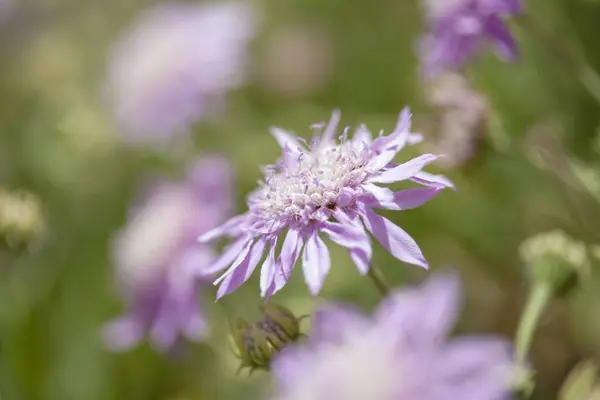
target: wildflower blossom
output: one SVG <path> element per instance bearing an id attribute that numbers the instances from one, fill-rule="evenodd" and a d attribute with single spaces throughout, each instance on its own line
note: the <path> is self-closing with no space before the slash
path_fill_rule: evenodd
<path id="1" fill-rule="evenodd" d="M 191 169 L 185 182 L 163 182 L 152 187 L 142 203 L 136 206 L 127 224 L 117 235 L 113 247 L 117 273 L 129 311 L 126 315 L 109 324 L 104 331 L 107 343 L 113 350 L 125 350 L 137 344 L 148 331 L 153 345 L 160 350 L 166 350 L 174 345 L 180 333 L 192 340 L 202 339 L 206 333 L 207 325 L 197 306 L 198 291 L 207 278 L 196 274 L 196 268 L 210 264 L 214 257 L 214 250 L 208 245 L 198 245 L 196 239 L 198 235 L 220 224 L 231 210 L 231 178 L 228 163 L 223 159 L 214 157 L 199 161 Z"/>
<path id="2" fill-rule="evenodd" d="M 518 14 L 522 8 L 522 0 L 424 0 L 424 7 L 431 31 L 422 39 L 421 49 L 424 67 L 427 74 L 434 74 L 447 69 L 454 69 L 459 67 L 470 59 L 472 55 L 480 49 L 486 40 L 490 41 L 499 57 L 505 60 L 515 60 L 517 52 L 516 45 L 502 17 Z"/>
<path id="3" fill-rule="evenodd" d="M 316 312 L 307 342 L 289 347 L 274 358 L 272 368 L 276 381 L 276 394 L 273 399 L 282 400 L 370 399 L 387 400 L 500 400 L 509 398 L 512 375 L 511 345 L 503 338 L 487 336 L 471 336 L 446 339 L 453 326 L 459 309 L 459 281 L 456 276 L 446 273 L 432 276 L 420 286 L 398 291 L 386 298 L 370 318 L 357 311 L 342 305 L 328 305 Z"/>
<path id="4" fill-rule="evenodd" d="M 289 279 L 296 261 L 301 257 L 305 280 L 312 294 L 318 294 L 330 268 L 329 250 L 319 234 L 323 233 L 334 242 L 348 249 L 350 255 L 362 275 L 368 272 L 372 249 L 367 230 L 393 255 L 402 261 L 427 268 L 427 263 L 416 242 L 402 229 L 387 219 L 375 213 L 373 209 L 405 210 L 417 207 L 431 199 L 443 189 L 452 185 L 446 178 L 426 173 L 421 170 L 439 156 L 427 153 L 402 164 L 392 163 L 392 159 L 405 145 L 421 141 L 421 135 L 410 133 L 410 113 L 406 110 L 401 113 L 395 130 L 389 135 L 381 135 L 373 140 L 365 125 L 358 126 L 352 139 L 348 138 L 348 128 L 337 142 L 334 137 L 340 115 L 335 111 L 327 127 L 322 124 L 314 127 L 318 133 L 309 145 L 278 128 L 272 128 L 272 133 L 282 148 L 282 157 L 277 163 L 264 168 L 265 178 L 248 198 L 248 211 L 202 236 L 199 241 L 206 242 L 225 235 L 235 238 L 221 256 L 208 270 L 213 273 L 230 267 L 214 284 L 219 284 L 218 298 L 233 291 L 249 278 L 266 252 L 266 258 L 261 268 L 260 288 L 263 296 L 270 296 L 282 288 Z M 424 186 L 395 192 L 379 185 L 409 179 Z M 277 244 L 281 237 L 283 241 L 280 254 L 276 256 Z"/>
<path id="5" fill-rule="evenodd" d="M 489 116 L 489 105 L 487 99 L 472 87 L 464 76 L 458 73 L 450 71 L 444 71 L 426 82 L 425 89 L 425 95 L 429 104 L 435 107 L 438 111 L 436 130 L 438 134 L 435 149 L 447 156 L 439 163 L 446 168 L 453 168 L 463 166 L 473 159 L 481 148 Z"/>
<path id="6" fill-rule="evenodd" d="M 254 31 L 254 20 L 247 5 L 238 2 L 198 5 L 174 2 L 156 6 L 145 13 L 129 33 L 118 43 L 110 60 L 108 84 L 108 92 L 118 123 L 128 139 L 134 142 L 162 142 L 179 133 L 183 133 L 190 124 L 217 110 L 223 101 L 226 92 L 239 86 L 243 80 L 242 73 L 246 58 L 246 49 Z"/>

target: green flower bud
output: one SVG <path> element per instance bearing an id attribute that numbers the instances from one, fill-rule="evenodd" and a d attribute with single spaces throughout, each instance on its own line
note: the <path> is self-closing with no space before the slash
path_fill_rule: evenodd
<path id="1" fill-rule="evenodd" d="M 252 324 L 239 317 L 232 322 L 232 333 L 230 337 L 233 347 L 234 355 L 241 361 L 240 370 L 246 367 L 250 368 L 251 372 L 257 369 L 268 370 L 273 356 L 287 345 L 298 340 L 301 336 L 299 321 L 290 310 L 282 306 L 271 303 L 262 308 L 263 318 Z"/>
<path id="2" fill-rule="evenodd" d="M 585 244 L 573 239 L 559 229 L 529 238 L 520 245 L 520 254 L 522 259 L 528 266 L 533 282 L 548 285 L 555 295 L 564 295 L 574 287 L 579 277 L 589 273 L 590 265 Z"/>
<path id="3" fill-rule="evenodd" d="M 40 202 L 36 196 L 28 192 L 22 191 L 11 192 L 6 190 L 0 190 L 0 234 L 8 247 L 16 247 L 29 244 L 39 238 L 45 230 L 45 223 Z"/>

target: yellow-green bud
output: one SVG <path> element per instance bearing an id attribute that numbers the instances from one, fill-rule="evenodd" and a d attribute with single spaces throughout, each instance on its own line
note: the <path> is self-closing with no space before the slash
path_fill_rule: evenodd
<path id="1" fill-rule="evenodd" d="M 298 340 L 301 335 L 299 321 L 290 310 L 282 306 L 271 303 L 262 308 L 263 318 L 252 324 L 239 317 L 233 321 L 231 337 L 234 347 L 234 355 L 241 360 L 240 370 L 247 367 L 252 371 L 258 369 L 268 370 L 273 356 L 287 345 Z"/>
<path id="2" fill-rule="evenodd" d="M 28 244 L 39 238 L 45 230 L 45 222 L 43 216 L 41 204 L 38 198 L 31 193 L 23 191 L 17 191 L 13 192 L 5 190 L 0 190 L 0 234 L 5 242 L 10 247 L 15 247 Z"/>
<path id="3" fill-rule="evenodd" d="M 549 232 L 537 235 L 526 240 L 520 245 L 520 254 L 522 259 L 529 268 L 533 282 L 548 285 L 556 295 L 566 294 L 577 282 L 578 277 L 589 273 L 590 265 L 585 244 L 573 239 L 559 229 Z"/>

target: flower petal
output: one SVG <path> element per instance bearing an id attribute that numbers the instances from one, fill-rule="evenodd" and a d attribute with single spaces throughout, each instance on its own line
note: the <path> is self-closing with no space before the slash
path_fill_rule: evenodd
<path id="1" fill-rule="evenodd" d="M 302 263 L 305 281 L 311 293 L 316 296 L 320 291 L 331 266 L 331 262 L 327 246 L 315 231 L 311 235 L 307 241 L 303 252 Z"/>
<path id="2" fill-rule="evenodd" d="M 248 236 L 243 236 L 228 245 L 218 259 L 214 261 L 211 265 L 205 268 L 197 270 L 199 277 L 205 277 L 221 271 L 233 263 L 239 255 L 246 247 L 251 245 L 253 239 Z"/>
<path id="3" fill-rule="evenodd" d="M 458 315 L 461 302 L 459 277 L 453 273 L 445 272 L 434 274 L 418 287 L 410 287 L 391 294 L 386 300 L 382 302 L 376 313 L 377 320 L 381 323 L 387 325 L 389 329 L 395 332 L 402 331 L 405 340 L 413 347 L 430 346 L 437 346 L 444 341 L 446 337 L 451 331 Z"/>
<path id="4" fill-rule="evenodd" d="M 348 249 L 351 257 L 353 261 L 362 275 L 367 274 L 372 256 L 372 249 L 369 237 L 360 222 L 355 223 L 344 221 L 344 223 L 336 223 L 326 222 L 321 230 L 328 235 L 331 240 L 341 246 Z"/>
<path id="5" fill-rule="evenodd" d="M 355 308 L 343 305 L 331 304 L 331 303 L 319 308 L 313 315 L 309 339 L 317 344 L 323 342 L 339 342 L 351 334 L 359 334 L 373 324 L 372 321 Z"/>
<path id="6" fill-rule="evenodd" d="M 459 397 L 466 400 L 495 399 L 509 398 L 511 391 L 510 383 L 513 373 L 512 347 L 508 341 L 500 337 L 488 336 L 473 336 L 454 339 L 447 344 L 441 352 L 436 376 L 440 376 L 442 384 L 439 390 L 443 392 L 443 396 L 449 396 L 453 398 Z"/>
<path id="7" fill-rule="evenodd" d="M 270 249 L 268 254 L 261 268 L 260 283 L 261 296 L 264 297 L 273 281 L 275 276 L 276 270 L 275 252 L 276 248 L 277 241 L 277 237 L 273 237 L 270 242 Z"/>
<path id="8" fill-rule="evenodd" d="M 225 274 L 221 277 L 222 281 L 217 292 L 217 300 L 227 294 L 232 292 L 238 288 L 249 279 L 257 265 L 263 256 L 266 244 L 266 237 L 262 235 L 251 248 L 242 261 L 238 263 L 239 258 Z"/>
<path id="9" fill-rule="evenodd" d="M 517 57 L 517 46 L 507 26 L 498 16 L 490 16 L 486 23 L 485 29 L 487 34 L 491 39 L 497 54 L 502 59 L 508 61 L 514 61 Z"/>
<path id="10" fill-rule="evenodd" d="M 429 201 L 443 190 L 443 188 L 437 188 L 414 188 L 408 189 L 394 193 L 392 201 L 384 201 L 374 204 L 373 207 L 391 210 L 406 210 L 416 208 Z"/>
<path id="11" fill-rule="evenodd" d="M 366 208 L 362 217 L 366 227 L 375 237 L 383 247 L 395 257 L 404 262 L 420 266 L 427 269 L 428 265 L 419 247 L 412 237 L 402 229 L 384 217 L 377 215 L 371 209 Z"/>
<path id="12" fill-rule="evenodd" d="M 335 109 L 332 114 L 331 118 L 324 131 L 321 138 L 321 144 L 324 145 L 335 140 L 335 134 L 340 120 L 341 114 L 340 110 Z"/>
<path id="13" fill-rule="evenodd" d="M 291 151 L 297 152 L 299 148 L 303 147 L 299 141 L 298 141 L 296 137 L 282 129 L 277 127 L 271 127 L 270 132 L 275 138 L 278 143 L 282 149 L 287 148 Z"/>
<path id="14" fill-rule="evenodd" d="M 197 240 L 202 243 L 210 242 L 216 239 L 225 235 L 233 235 L 243 229 L 242 226 L 246 223 L 247 219 L 247 214 L 243 214 L 234 217 L 230 219 L 223 224 L 201 235 Z"/>
<path id="15" fill-rule="evenodd" d="M 436 160 L 439 156 L 432 154 L 424 154 L 407 162 L 373 176 L 368 179 L 368 182 L 373 183 L 393 183 L 411 178 L 421 171 L 425 166 Z"/>
<path id="16" fill-rule="evenodd" d="M 298 230 L 290 228 L 284 240 L 281 252 L 278 260 L 281 265 L 281 271 L 288 281 L 291 275 L 291 272 L 297 261 L 300 255 L 303 243 L 303 239 Z"/>
<path id="17" fill-rule="evenodd" d="M 421 171 L 410 179 L 415 182 L 425 186 L 450 188 L 456 191 L 455 185 L 447 178 L 443 175 L 437 175 Z"/>
<path id="18" fill-rule="evenodd" d="M 105 325 L 102 331 L 103 340 L 106 346 L 112 351 L 117 352 L 121 352 L 129 350 L 138 344 L 144 334 L 144 328 L 140 322 L 132 316 L 126 316 L 114 320 Z"/>

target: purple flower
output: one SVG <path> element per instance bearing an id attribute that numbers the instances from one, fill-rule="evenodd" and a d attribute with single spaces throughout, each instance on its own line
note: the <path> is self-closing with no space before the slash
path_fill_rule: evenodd
<path id="1" fill-rule="evenodd" d="M 447 69 L 454 69 L 460 67 L 472 57 L 482 46 L 487 38 L 494 47 L 498 56 L 505 60 L 515 60 L 517 53 L 517 48 L 508 28 L 502 18 L 507 15 L 515 15 L 522 10 L 522 0 L 424 0 L 425 9 L 431 30 L 421 41 L 422 60 L 426 74 L 434 74 Z"/>
<path id="2" fill-rule="evenodd" d="M 248 198 L 248 212 L 233 218 L 221 226 L 203 235 L 199 241 L 206 242 L 225 235 L 235 238 L 217 261 L 207 270 L 212 273 L 230 267 L 214 284 L 220 284 L 217 298 L 232 292 L 248 279 L 266 252 L 266 257 L 261 269 L 260 286 L 262 296 L 271 296 L 286 284 L 297 261 L 301 256 L 305 280 L 312 294 L 318 294 L 331 266 L 328 247 L 319 234 L 323 233 L 334 242 L 346 248 L 359 271 L 364 275 L 368 272 L 372 249 L 367 230 L 393 255 L 402 261 L 427 268 L 427 263 L 415 241 L 403 230 L 387 219 L 375 213 L 373 209 L 404 210 L 418 207 L 452 184 L 445 177 L 427 174 L 421 170 L 439 156 L 425 154 L 402 164 L 392 163 L 392 159 L 404 146 L 421 140 L 421 135 L 410 133 L 410 112 L 406 110 L 401 113 L 394 132 L 372 139 L 371 134 L 364 124 L 358 127 L 352 139 L 348 138 L 348 127 L 338 141 L 334 137 L 340 114 L 336 111 L 328 125 L 320 124 L 312 126 L 322 135 L 316 135 L 309 145 L 279 128 L 272 128 L 271 132 L 282 148 L 282 156 L 277 164 L 264 167 L 265 178 Z M 409 179 L 423 186 L 395 192 L 380 185 Z M 282 238 L 281 253 L 276 257 L 277 243 Z"/>
<path id="3" fill-rule="evenodd" d="M 190 170 L 187 180 L 183 182 L 162 182 L 153 186 L 142 202 L 134 207 L 127 224 L 117 235 L 113 244 L 114 259 L 121 288 L 128 307 L 128 314 L 108 324 L 103 332 L 109 347 L 114 350 L 126 350 L 136 345 L 145 333 L 149 333 L 153 345 L 160 350 L 167 350 L 175 344 L 180 333 L 192 340 L 201 340 L 207 332 L 207 325 L 204 317 L 198 308 L 198 291 L 207 278 L 198 274 L 198 268 L 209 265 L 216 255 L 209 245 L 197 245 L 197 236 L 222 223 L 230 213 L 232 204 L 231 168 L 225 159 L 214 157 L 198 161 Z"/>
<path id="4" fill-rule="evenodd" d="M 276 380 L 277 400 L 375 399 L 380 400 L 498 400 L 510 398 L 510 380 L 513 376 L 511 345 L 505 339 L 489 336 L 470 336 L 447 339 L 456 319 L 460 296 L 459 279 L 453 274 L 446 273 L 433 275 L 422 285 L 391 294 L 370 317 L 345 306 L 328 305 L 315 313 L 307 343 L 286 348 L 273 360 L 272 369 Z"/>
<path id="5" fill-rule="evenodd" d="M 119 125 L 127 139 L 134 142 L 164 142 L 176 134 L 185 133 L 190 124 L 218 110 L 222 104 L 227 91 L 239 86 L 243 80 L 242 72 L 246 59 L 246 51 L 254 30 L 254 21 L 247 4 L 236 1 L 224 4 L 169 3 L 156 6 L 142 15 L 138 22 L 117 45 L 110 60 L 108 83 L 108 95 Z"/>

